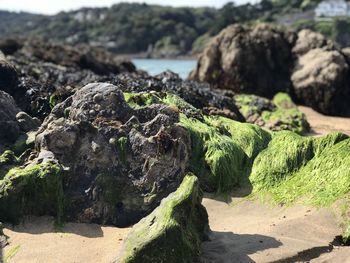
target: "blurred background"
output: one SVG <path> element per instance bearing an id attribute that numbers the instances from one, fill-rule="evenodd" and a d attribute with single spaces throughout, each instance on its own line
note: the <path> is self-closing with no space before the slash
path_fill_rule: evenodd
<path id="1" fill-rule="evenodd" d="M 39 37 L 53 41 L 75 45 L 82 44 L 105 48 L 114 53 L 130 58 L 139 68 L 147 70 L 152 74 L 160 73 L 165 69 L 170 69 L 185 77 L 196 64 L 195 57 L 202 51 L 210 39 L 230 24 L 237 23 L 254 24 L 262 22 L 277 24 L 297 31 L 303 29 L 308 28 L 321 33 L 335 41 L 342 47 L 350 46 L 350 3 L 344 0 L 273 0 L 251 1 L 242 0 L 232 1 L 221 0 L 191 1 L 180 0 L 174 1 L 163 1 L 157 0 L 140 2 L 136 1 L 123 2 L 110 0 L 99 1 L 95 0 L 83 1 L 48 1 L 38 0 L 29 2 L 22 0 L 0 1 L 0 37 Z M 172 60 L 144 60 L 144 58 L 167 58 Z M 175 62 L 174 59 L 183 59 Z"/>

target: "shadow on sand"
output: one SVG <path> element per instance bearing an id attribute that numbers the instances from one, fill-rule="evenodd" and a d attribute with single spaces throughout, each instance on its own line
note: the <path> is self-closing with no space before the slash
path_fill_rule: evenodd
<path id="1" fill-rule="evenodd" d="M 208 235 L 210 240 L 202 243 L 202 248 L 201 263 L 233 263 L 231 262 L 240 263 L 250 263 L 255 262 L 248 256 L 251 254 L 268 249 L 272 248 L 276 248 L 282 245 L 282 243 L 271 237 L 256 234 L 252 235 L 248 234 L 235 234 L 231 232 L 212 232 Z"/>
<path id="2" fill-rule="evenodd" d="M 66 233 L 78 235 L 83 236 L 89 238 L 94 238 L 103 237 L 103 232 L 101 226 L 96 224 L 71 223 L 67 223 L 61 228 L 57 229 L 54 225 L 54 220 L 52 217 L 48 217 L 28 217 L 23 220 L 19 225 L 9 225 L 5 224 L 6 228 L 12 231 L 20 233 L 26 233 L 35 235 L 39 234 L 50 233 Z"/>

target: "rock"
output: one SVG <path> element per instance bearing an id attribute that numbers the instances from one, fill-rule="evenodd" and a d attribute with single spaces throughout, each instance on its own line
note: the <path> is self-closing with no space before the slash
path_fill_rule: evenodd
<path id="1" fill-rule="evenodd" d="M 294 91 L 297 98 L 303 103 L 322 113 L 334 115 L 350 115 L 350 110 L 347 104 L 347 98 L 350 98 L 349 75 L 349 66 L 344 56 L 339 51 L 335 50 L 329 51 L 318 48 L 316 48 L 299 57 L 291 77 L 294 87 Z"/>
<path id="2" fill-rule="evenodd" d="M 2 90 L 8 93 L 12 94 L 18 83 L 18 78 L 17 73 L 13 65 L 8 62 L 3 55 L 0 54 L 0 90 Z"/>
<path id="3" fill-rule="evenodd" d="M 8 244 L 7 239 L 3 232 L 3 226 L 1 222 L 0 223 L 0 259 L 1 261 L 3 256 L 2 253 L 2 249 Z"/>
<path id="4" fill-rule="evenodd" d="M 240 25 L 229 26 L 213 39 L 199 58 L 197 68 L 190 74 L 190 79 L 209 82 L 218 88 L 225 89 L 230 89 L 236 92 L 252 93 L 263 96 L 271 97 L 279 91 L 286 91 L 290 89 L 291 85 L 289 76 L 293 61 L 291 49 L 296 38 L 295 34 L 264 24 L 260 24 L 252 28 Z"/>
<path id="5" fill-rule="evenodd" d="M 9 39 L 11 38 L 7 39 L 0 40 L 0 50 L 6 55 L 11 55 L 13 54 L 23 47 L 23 43 L 17 39 Z"/>
<path id="6" fill-rule="evenodd" d="M 186 130 L 179 125 L 179 112 L 168 106 L 160 104 L 156 104 L 133 110 L 125 101 L 120 86 L 98 83 L 85 86 L 64 102 L 56 106 L 41 127 L 36 138 L 36 148 L 41 151 L 50 151 L 61 165 L 68 169 L 64 190 L 66 197 L 70 201 L 66 206 L 65 214 L 69 220 L 126 226 L 135 223 L 157 206 L 161 199 L 177 188 L 183 179 L 188 163 L 190 148 L 190 138 Z M 69 113 L 64 112 L 69 107 Z"/>
<path id="7" fill-rule="evenodd" d="M 16 118 L 20 127 L 22 131 L 27 132 L 31 131 L 36 130 L 40 127 L 41 123 L 39 119 L 35 118 L 33 118 L 26 113 L 24 112 L 19 112 L 16 116 Z"/>
<path id="8" fill-rule="evenodd" d="M 0 84 L 0 89 L 7 91 L 13 96 L 18 106 L 27 113 L 42 120 L 48 115 L 55 104 L 61 102 L 70 96 L 78 89 L 89 83 L 99 81 L 105 81 L 114 77 L 117 73 L 135 71 L 135 67 L 131 62 L 121 61 L 114 55 L 100 49 L 84 46 L 78 48 L 66 45 L 54 44 L 38 39 L 23 41 L 21 48 L 16 50 L 11 56 L 7 56 L 7 61 L 17 69 L 18 74 L 18 78 L 14 81 L 4 87 Z M 12 75 L 6 70 L 4 80 L 10 79 Z M 2 74 L 0 65 L 0 75 Z M 15 72 L 12 67 L 12 73 Z"/>
<path id="9" fill-rule="evenodd" d="M 199 258 L 201 241 L 206 238 L 205 234 L 208 229 L 208 216 L 205 209 L 201 204 L 202 196 L 197 177 L 191 175 L 187 175 L 177 190 L 162 201 L 159 207 L 133 227 L 123 245 L 115 262 L 131 263 L 135 262 L 197 262 Z"/>
<path id="10" fill-rule="evenodd" d="M 310 128 L 305 115 L 299 111 L 297 107 L 293 102 L 288 94 L 284 93 L 277 93 L 271 101 L 265 98 L 254 95 L 237 94 L 234 98 L 240 111 L 245 118 L 247 122 L 255 124 L 273 131 L 290 130 L 300 134 L 308 132 Z"/>
<path id="11" fill-rule="evenodd" d="M 153 77 L 151 77 L 143 74 L 139 75 L 122 74 L 118 76 L 117 80 L 123 82 L 123 91 L 128 92 L 143 92 L 158 91 L 172 93 L 180 97 L 196 108 L 202 110 L 208 114 L 224 116 L 239 121 L 244 121 L 244 117 L 240 113 L 237 108 L 233 99 L 232 100 L 233 95 L 232 91 L 222 90 L 215 89 L 206 83 L 200 83 L 193 81 L 182 81 L 177 74 L 168 71 Z"/>
<path id="12" fill-rule="evenodd" d="M 20 133 L 20 128 L 18 123 L 16 119 L 16 114 L 20 111 L 17 107 L 12 97 L 8 94 L 0 90 L 0 128 L 1 126 L 0 133 L 0 154 L 4 150 L 4 146 L 8 146 L 9 144 L 14 142 L 18 137 Z"/>
<path id="13" fill-rule="evenodd" d="M 292 51 L 298 56 L 301 56 L 313 49 L 320 48 L 324 50 L 334 50 L 336 47 L 334 43 L 323 35 L 319 33 L 311 31 L 312 30 L 306 29 L 305 30 L 301 30 L 298 34 L 298 38 Z"/>
<path id="14" fill-rule="evenodd" d="M 349 82 L 350 78 L 349 66 L 350 60 L 346 49 L 340 51 L 336 44 L 322 35 L 308 30 L 302 30 L 297 34 L 267 25 L 260 25 L 249 27 L 238 25 L 233 25 L 223 30 L 209 45 L 200 57 L 196 70 L 191 73 L 190 79 L 207 81 L 218 88 L 231 89 L 238 93 L 246 93 L 271 98 L 280 91 L 287 93 L 297 102 L 310 107 L 325 114 L 350 116 L 350 111 L 346 105 L 350 98 Z M 277 121 L 272 126 L 280 126 L 281 122 Z"/>

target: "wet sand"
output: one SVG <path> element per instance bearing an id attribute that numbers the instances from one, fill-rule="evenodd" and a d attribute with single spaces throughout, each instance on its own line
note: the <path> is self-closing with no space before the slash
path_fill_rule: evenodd
<path id="1" fill-rule="evenodd" d="M 53 219 L 48 217 L 42 217 L 38 218 L 32 218 L 24 223 L 13 228 L 8 226 L 4 229 L 5 235 L 9 236 L 9 245 L 4 248 L 4 258 L 11 256 L 6 263 L 74 263 L 72 262 L 81 263 L 111 262 L 116 255 L 121 244 L 128 233 L 128 228 L 123 229 L 114 227 L 104 227 L 93 224 L 87 224 L 67 223 L 63 228 L 62 233 L 56 232 L 53 226 Z"/>

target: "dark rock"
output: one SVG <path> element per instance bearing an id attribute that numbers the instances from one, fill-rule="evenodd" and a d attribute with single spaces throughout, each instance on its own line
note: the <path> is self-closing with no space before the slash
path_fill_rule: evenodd
<path id="1" fill-rule="evenodd" d="M 23 47 L 23 42 L 16 39 L 2 39 L 4 40 L 0 40 L 0 50 L 6 55 L 11 55 L 13 54 Z"/>
<path id="2" fill-rule="evenodd" d="M 20 133 L 20 128 L 18 123 L 16 119 L 16 114 L 20 111 L 17 107 L 12 97 L 8 94 L 0 90 L 0 147 L 0 154 L 4 150 L 4 146 L 8 146 L 9 144 L 14 142 L 18 137 Z"/>
<path id="3" fill-rule="evenodd" d="M 2 67 L 0 59 L 0 76 L 4 75 L 6 77 L 0 79 L 0 89 L 4 90 L 13 96 L 18 106 L 29 115 L 40 118 L 42 120 L 48 115 L 54 105 L 64 100 L 71 95 L 78 89 L 89 83 L 99 81 L 105 81 L 113 78 L 114 75 L 123 72 L 130 72 L 135 71 L 135 66 L 130 62 L 118 60 L 115 55 L 99 49 L 85 46 L 73 47 L 65 45 L 54 44 L 40 40 L 28 40 L 23 42 L 23 46 L 10 56 L 7 57 L 7 61 Z M 15 69 L 16 67 L 18 74 L 18 78 Z"/>
<path id="4" fill-rule="evenodd" d="M 238 110 L 233 99 L 233 92 L 231 91 L 215 89 L 206 83 L 200 83 L 193 81 L 184 81 L 175 73 L 167 71 L 154 77 L 151 77 L 143 74 L 139 75 L 131 74 L 122 74 L 118 76 L 117 81 L 121 81 L 124 85 L 122 87 L 124 92 L 143 92 L 156 91 L 169 92 L 177 95 L 196 108 L 213 115 L 220 115 L 239 121 L 244 121 L 244 118 Z"/>
<path id="5" fill-rule="evenodd" d="M 209 82 L 218 88 L 230 89 L 236 92 L 252 93 L 263 96 L 272 97 L 277 91 L 285 91 L 291 88 L 289 76 L 292 65 L 292 54 L 291 49 L 296 38 L 295 34 L 264 24 L 260 24 L 252 28 L 240 25 L 236 25 L 230 26 L 225 29 L 216 37 L 211 42 L 200 57 L 198 62 L 197 69 L 191 73 L 190 79 Z"/>
<path id="6" fill-rule="evenodd" d="M 176 124 L 179 120 L 179 113 L 172 108 L 165 105 L 156 104 L 136 110 L 129 107 L 119 87 L 108 84 L 97 83 L 85 86 L 64 102 L 56 106 L 40 128 L 36 140 L 36 148 L 42 151 L 50 151 L 60 164 L 68 169 L 64 185 L 64 190 L 68 203 L 65 211 L 67 218 L 81 222 L 91 222 L 113 224 L 119 226 L 126 226 L 134 223 L 151 211 L 158 205 L 161 199 L 176 189 L 183 179 L 188 162 L 190 146 L 189 135 L 185 129 Z"/>
<path id="7" fill-rule="evenodd" d="M 18 78 L 17 73 L 13 65 L 12 65 L 6 60 L 4 56 L 0 54 L 0 90 L 2 90 L 10 94 L 12 94 L 18 83 Z"/>

